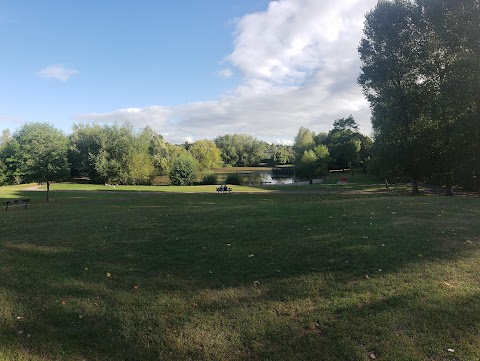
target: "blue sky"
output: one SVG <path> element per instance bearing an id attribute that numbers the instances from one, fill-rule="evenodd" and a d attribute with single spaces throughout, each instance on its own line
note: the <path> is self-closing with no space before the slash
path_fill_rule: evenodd
<path id="1" fill-rule="evenodd" d="M 375 0 L 345 0 L 337 3 L 314 0 L 252 0 L 128 1 L 0 0 L 0 45 L 3 55 L 0 59 L 0 127 L 13 130 L 25 122 L 38 121 L 49 122 L 69 134 L 73 123 L 86 122 L 108 123 L 128 121 L 139 128 L 149 125 L 172 142 L 191 141 L 236 132 L 248 133 L 264 140 L 281 143 L 290 143 L 301 125 L 316 131 L 327 131 L 335 119 L 353 114 L 364 133 L 370 131 L 368 106 L 356 84 L 360 64 L 355 50 L 360 40 L 363 15 L 375 5 Z"/>

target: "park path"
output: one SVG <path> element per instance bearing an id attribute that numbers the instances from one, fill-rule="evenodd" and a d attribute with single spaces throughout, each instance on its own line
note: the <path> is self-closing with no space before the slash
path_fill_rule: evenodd
<path id="1" fill-rule="evenodd" d="M 32 186 L 25 188 L 21 189 L 24 191 L 38 191 L 42 190 L 39 188 L 42 186 L 38 185 L 34 185 L 36 186 Z"/>

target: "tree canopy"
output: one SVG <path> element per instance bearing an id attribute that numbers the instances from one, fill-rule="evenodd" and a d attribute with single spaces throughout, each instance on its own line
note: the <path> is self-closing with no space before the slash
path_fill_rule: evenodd
<path id="1" fill-rule="evenodd" d="M 2 149 L 2 158 L 6 160 L 7 165 L 3 164 L 4 169 L 12 174 L 6 175 L 15 178 L 16 182 L 45 182 L 47 185 L 47 201 L 49 197 L 50 182 L 55 181 L 60 181 L 68 178 L 70 171 L 69 165 L 67 160 L 68 144 L 68 139 L 63 133 L 47 123 L 27 123 L 14 133 L 11 139 L 6 142 Z"/>
<path id="2" fill-rule="evenodd" d="M 407 1 L 379 1 L 374 10 L 366 15 L 364 35 L 359 47 L 362 69 L 358 81 L 371 105 L 373 126 L 375 134 L 374 152 L 377 171 L 397 177 L 409 177 L 412 182 L 412 192 L 418 193 L 417 181 L 436 178 L 446 186 L 446 194 L 451 194 L 453 182 L 468 178 L 467 174 L 478 170 L 479 109 L 480 65 L 479 59 L 480 27 L 480 3 L 475 0 L 459 2 L 444 0 L 425 0 Z"/>

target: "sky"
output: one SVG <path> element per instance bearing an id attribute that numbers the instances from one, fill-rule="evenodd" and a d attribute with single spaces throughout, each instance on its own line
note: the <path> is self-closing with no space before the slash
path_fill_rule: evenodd
<path id="1" fill-rule="evenodd" d="M 88 0 L 76 1 L 54 0 L 0 0 L 0 129 L 9 128 L 12 132 L 26 122 L 48 122 L 69 135 L 73 124 L 84 123 L 110 124 L 128 122 L 140 130 L 148 125 L 172 143 L 210 139 L 226 134 L 245 133 L 266 141 L 279 144 L 291 144 L 301 125 L 317 132 L 331 130 L 334 120 L 352 115 L 359 125 L 361 133 L 370 134 L 371 130 L 369 106 L 357 82 L 361 66 L 357 50 L 361 37 L 365 14 L 375 6 L 377 0 L 277 0 L 188 0 L 178 1 L 144 0 Z"/>

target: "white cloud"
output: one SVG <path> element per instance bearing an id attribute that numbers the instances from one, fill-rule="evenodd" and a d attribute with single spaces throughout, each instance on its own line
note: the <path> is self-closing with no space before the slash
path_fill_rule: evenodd
<path id="1" fill-rule="evenodd" d="M 74 75 L 79 73 L 79 71 L 75 69 L 67 68 L 60 64 L 54 64 L 56 65 L 51 65 L 44 68 L 37 72 L 36 75 L 42 78 L 54 79 L 59 80 L 64 82 L 71 78 Z"/>
<path id="2" fill-rule="evenodd" d="M 127 121 L 133 125 L 142 128 L 148 125 L 155 129 L 164 129 L 169 124 L 169 120 L 172 114 L 172 110 L 167 107 L 155 106 L 143 108 L 128 108 L 122 109 L 108 113 L 93 113 L 85 115 L 78 115 L 73 118 L 77 120 L 83 120 L 95 122 L 116 123 L 114 122 L 122 123 Z"/>
<path id="3" fill-rule="evenodd" d="M 356 82 L 360 69 L 360 64 L 357 49 L 362 33 L 364 14 L 374 7 L 378 0 L 346 0 L 331 2 L 312 0 L 281 0 L 271 1 L 266 11 L 246 15 L 236 22 L 234 49 L 225 59 L 245 78 L 239 86 L 216 100 L 190 103 L 175 107 L 149 107 L 130 112 L 121 110 L 106 114 L 99 114 L 82 117 L 99 121 L 126 120 L 137 126 L 150 125 L 173 142 L 192 137 L 196 139 L 212 138 L 221 134 L 243 132 L 273 143 L 286 144 L 292 141 L 300 126 L 305 126 L 315 131 L 328 131 L 336 119 L 353 115 L 363 132 L 370 133 L 370 110 Z M 217 74 L 222 77 L 227 77 L 234 73 L 226 67 Z"/>
<path id="4" fill-rule="evenodd" d="M 218 77 L 226 79 L 232 77 L 233 73 L 231 69 L 227 68 L 226 69 L 222 69 L 222 70 L 218 72 Z"/>

